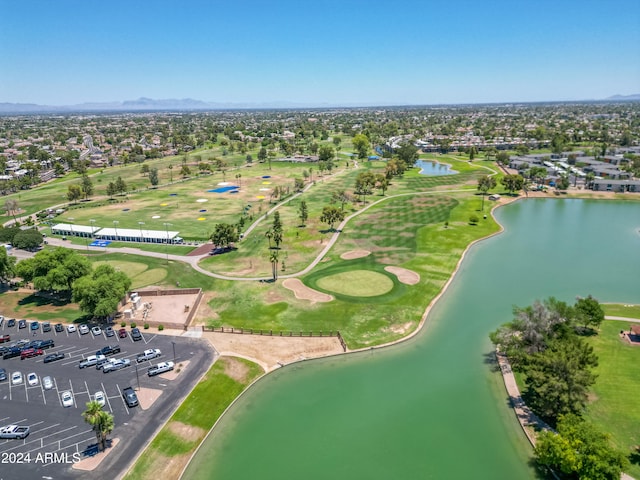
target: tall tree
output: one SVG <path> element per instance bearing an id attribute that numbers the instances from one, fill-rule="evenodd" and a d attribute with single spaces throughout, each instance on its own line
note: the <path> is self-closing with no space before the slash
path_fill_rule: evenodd
<path id="1" fill-rule="evenodd" d="M 356 178 L 355 183 L 355 192 L 357 195 L 361 195 L 363 199 L 363 203 L 366 203 L 366 196 L 372 194 L 372 189 L 375 184 L 375 176 L 373 173 L 364 171 L 366 172 L 360 172 Z"/>
<path id="2" fill-rule="evenodd" d="M 319 161 L 322 162 L 332 162 L 335 155 L 335 152 L 332 146 L 326 144 L 319 147 Z"/>
<path id="3" fill-rule="evenodd" d="M 283 238 L 283 226 L 280 217 L 279 211 L 274 212 L 272 228 L 273 238 L 275 244 L 275 248 L 278 249 Z"/>
<path id="4" fill-rule="evenodd" d="M 325 206 L 320 217 L 320 221 L 329 225 L 330 230 L 334 230 L 334 223 L 344 220 L 344 212 L 336 207 L 332 206 Z"/>
<path id="5" fill-rule="evenodd" d="M 344 190 L 340 190 L 332 193 L 331 201 L 334 202 L 339 202 L 341 205 L 341 210 L 345 211 L 344 210 L 344 207 L 346 203 L 352 202 L 352 198 L 350 194 Z"/>
<path id="6" fill-rule="evenodd" d="M 231 244 L 238 241 L 239 236 L 237 230 L 233 225 L 225 223 L 221 223 L 215 225 L 213 233 L 211 236 L 211 240 L 216 247 L 227 247 Z"/>
<path id="7" fill-rule="evenodd" d="M 308 210 L 307 206 L 306 201 L 302 200 L 299 207 L 298 213 L 299 219 L 300 217 L 301 226 L 305 226 L 308 218 Z"/>
<path id="8" fill-rule="evenodd" d="M 159 177 L 158 168 L 154 167 L 149 170 L 149 181 L 152 186 L 157 186 L 159 182 Z"/>
<path id="9" fill-rule="evenodd" d="M 570 413 L 580 413 L 586 405 L 588 389 L 595 383 L 596 376 L 592 371 L 598 364 L 598 360 L 593 351 L 593 347 L 576 335 L 570 335 L 565 337 L 551 340 L 545 350 L 530 356 L 524 368 L 526 375 L 526 390 L 527 404 L 544 419 L 554 424 L 560 415 Z"/>
<path id="10" fill-rule="evenodd" d="M 356 134 L 352 140 L 352 143 L 359 159 L 363 159 L 367 158 L 369 150 L 369 139 L 366 135 L 362 134 Z"/>
<path id="11" fill-rule="evenodd" d="M 82 193 L 85 199 L 86 199 L 93 195 L 94 191 L 94 189 L 93 184 L 91 180 L 87 175 L 83 175 L 82 177 L 81 186 Z"/>
<path id="12" fill-rule="evenodd" d="M 67 199 L 71 202 L 77 202 L 82 196 L 82 190 L 80 185 L 73 184 L 68 186 L 67 193 Z"/>
<path id="13" fill-rule="evenodd" d="M 96 401 L 91 401 L 86 404 L 86 409 L 82 414 L 84 421 L 90 425 L 95 433 L 99 447 L 103 452 L 106 448 L 107 436 L 114 430 L 114 419 L 113 415 L 103 410 L 101 405 Z"/>
<path id="14" fill-rule="evenodd" d="M 508 192 L 513 193 L 522 189 L 524 185 L 524 180 L 522 176 L 518 174 L 509 174 L 504 176 L 501 180 L 501 182 Z"/>
<path id="15" fill-rule="evenodd" d="M 64 292 L 71 293 L 73 282 L 91 272 L 91 265 L 89 261 L 74 250 L 58 247 L 51 250 L 43 250 L 39 252 L 32 258 L 23 260 L 16 265 L 16 275 L 28 282 L 33 282 L 34 287 L 39 290 Z"/>
<path id="16" fill-rule="evenodd" d="M 125 181 L 119 176 L 118 176 L 115 183 L 115 187 L 117 192 L 123 194 L 127 193 L 127 185 Z"/>
<path id="17" fill-rule="evenodd" d="M 16 257 L 8 255 L 6 248 L 0 246 L 0 282 L 7 282 L 14 277 L 15 271 Z"/>
<path id="18" fill-rule="evenodd" d="M 75 280 L 73 284 L 73 300 L 79 304 L 81 309 L 85 312 L 96 317 L 106 318 L 114 314 L 117 310 L 119 303 L 131 286 L 131 280 L 124 272 L 116 271 L 110 264 L 102 264 L 97 267 L 89 274 Z"/>
<path id="19" fill-rule="evenodd" d="M 10 198 L 5 201 L 5 208 L 6 210 L 8 215 L 12 215 L 14 219 L 14 223 L 16 220 L 16 215 L 19 210 L 18 201 L 14 199 Z"/>
<path id="20" fill-rule="evenodd" d="M 493 176 L 486 175 L 478 178 L 478 184 L 477 189 L 482 192 L 482 206 L 481 210 L 483 211 L 484 203 L 484 198 L 487 192 L 491 189 L 496 187 L 497 182 Z"/>
<path id="21" fill-rule="evenodd" d="M 609 480 L 619 480 L 622 472 L 628 465 L 628 461 L 623 453 L 614 448 L 611 444 L 608 435 L 601 432 L 593 425 L 587 422 L 577 415 L 569 414 L 560 417 L 557 427 L 558 432 L 544 431 L 539 434 L 534 451 L 536 460 L 540 464 L 563 474 L 570 478 Z"/>
<path id="22" fill-rule="evenodd" d="M 605 314 L 600 304 L 596 299 L 590 295 L 585 298 L 579 298 L 575 305 L 575 309 L 577 317 L 577 321 L 581 323 L 585 328 L 590 327 L 597 329 L 605 318 Z"/>
<path id="23" fill-rule="evenodd" d="M 400 161 L 403 163 L 402 167 L 402 173 L 408 168 L 412 167 L 419 158 L 418 148 L 410 142 L 404 142 L 394 151 Z"/>
<path id="24" fill-rule="evenodd" d="M 278 265 L 279 259 L 278 250 L 271 250 L 270 253 L 269 260 L 272 266 L 272 277 L 274 281 L 277 280 L 278 269 Z"/>

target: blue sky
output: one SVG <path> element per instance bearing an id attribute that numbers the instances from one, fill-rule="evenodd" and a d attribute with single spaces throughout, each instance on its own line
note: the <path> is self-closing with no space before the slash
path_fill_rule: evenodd
<path id="1" fill-rule="evenodd" d="M 217 102 L 268 103 L 283 101 L 306 105 L 385 105 L 598 99 L 617 94 L 640 94 L 640 2 L 636 0 L 560 0 L 548 1 L 494 0 L 483 2 L 472 0 L 363 0 L 179 1 L 151 0 L 0 0 L 0 102 L 36 103 L 53 105 L 128 100 L 143 96 L 154 98 L 189 98 Z"/>

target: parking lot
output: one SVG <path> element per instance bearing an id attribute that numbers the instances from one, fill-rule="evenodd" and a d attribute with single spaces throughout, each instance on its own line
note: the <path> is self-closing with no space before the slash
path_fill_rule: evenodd
<path id="1" fill-rule="evenodd" d="M 32 331 L 28 320 L 26 328 L 19 329 L 17 324 L 9 328 L 5 319 L 0 329 L 0 335 L 10 334 L 11 340 L 0 345 L 6 346 L 20 340 L 54 340 L 55 346 L 45 350 L 43 355 L 22 359 L 18 356 L 0 361 L 0 367 L 6 370 L 8 380 L 0 381 L 0 427 L 13 424 L 30 426 L 30 435 L 23 440 L 0 440 L 0 462 L 2 466 L 1 478 L 15 478 L 27 474 L 53 478 L 81 478 L 84 472 L 70 468 L 72 464 L 92 453 L 96 441 L 95 434 L 81 416 L 88 401 L 93 400 L 96 392 L 103 391 L 105 400 L 104 410 L 114 414 L 115 429 L 109 437 L 120 441 L 95 471 L 91 472 L 90 478 L 116 478 L 116 474 L 130 462 L 151 438 L 157 427 L 165 421 L 174 408 L 211 364 L 214 358 L 214 351 L 208 343 L 199 339 L 161 335 L 142 330 L 142 340 L 134 341 L 130 334 L 121 339 L 117 334 L 107 338 L 105 332 L 81 334 L 79 330 L 58 332 L 52 327 L 51 332 L 43 333 L 41 327 Z M 106 373 L 91 366 L 81 369 L 79 363 L 107 345 L 119 346 L 121 351 L 107 358 L 128 359 L 131 363 L 128 367 Z M 162 361 L 175 361 L 176 371 L 152 377 L 147 376 L 148 367 Z M 121 390 L 130 386 L 137 390 L 141 405 L 133 408 L 126 407 Z M 138 363 L 136 357 L 150 347 L 160 349 L 162 354 L 159 358 Z M 44 364 L 44 358 L 51 353 L 63 353 L 65 358 Z M 72 405 L 65 407 L 62 400 L 62 392 L 71 393 Z M 23 378 L 21 384 L 12 384 L 12 374 L 21 372 Z M 27 379 L 28 373 L 35 373 L 38 378 L 37 384 L 29 385 Z M 44 389 L 43 377 L 52 377 L 51 388 Z"/>

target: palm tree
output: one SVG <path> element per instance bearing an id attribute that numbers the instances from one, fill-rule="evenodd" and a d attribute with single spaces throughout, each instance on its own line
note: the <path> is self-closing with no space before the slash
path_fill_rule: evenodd
<path id="1" fill-rule="evenodd" d="M 271 249 L 271 240 L 273 237 L 273 231 L 270 229 L 265 232 L 265 237 L 268 239 L 269 243 L 269 249 Z"/>
<path id="2" fill-rule="evenodd" d="M 272 265 L 272 271 L 273 281 L 277 280 L 278 259 L 278 250 L 272 250 L 270 253 L 270 261 Z"/>
<path id="3" fill-rule="evenodd" d="M 87 409 L 82 414 L 84 421 L 91 425 L 95 433 L 100 449 L 104 451 L 106 447 L 107 435 L 113 431 L 114 425 L 114 419 L 113 415 L 102 410 L 102 406 L 97 401 L 91 401 L 86 404 Z"/>

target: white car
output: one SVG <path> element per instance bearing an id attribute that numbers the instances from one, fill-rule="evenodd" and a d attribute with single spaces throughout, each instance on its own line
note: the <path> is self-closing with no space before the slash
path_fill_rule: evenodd
<path id="1" fill-rule="evenodd" d="M 94 401 L 98 403 L 101 406 L 105 406 L 106 401 L 104 393 L 101 391 L 97 391 L 94 395 Z"/>
<path id="2" fill-rule="evenodd" d="M 49 390 L 53 388 L 53 381 L 51 377 L 49 376 L 45 376 L 42 380 L 42 385 L 45 390 Z"/>
<path id="3" fill-rule="evenodd" d="M 23 376 L 21 372 L 15 372 L 12 374 L 11 381 L 12 385 L 19 385 L 23 383 Z"/>
<path id="4" fill-rule="evenodd" d="M 72 325 L 72 324 L 67 326 L 67 332 L 69 333 L 73 333 L 77 331 L 76 325 Z"/>
<path id="5" fill-rule="evenodd" d="M 27 379 L 29 386 L 37 386 L 39 382 L 38 375 L 35 373 L 32 372 L 27 375 Z"/>
<path id="6" fill-rule="evenodd" d="M 102 331 L 100 327 L 96 326 L 95 326 L 91 328 L 91 331 L 94 336 L 96 336 L 101 335 Z"/>
<path id="7" fill-rule="evenodd" d="M 63 391 L 61 395 L 61 399 L 63 407 L 70 407 L 74 405 L 73 395 L 72 395 L 70 391 Z"/>
<path id="8" fill-rule="evenodd" d="M 88 334 L 90 330 L 89 331 L 89 327 L 85 324 L 81 324 L 78 329 L 81 335 Z"/>

